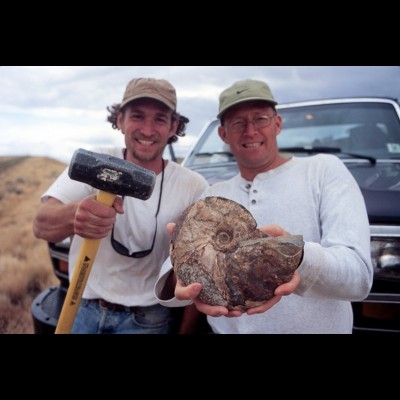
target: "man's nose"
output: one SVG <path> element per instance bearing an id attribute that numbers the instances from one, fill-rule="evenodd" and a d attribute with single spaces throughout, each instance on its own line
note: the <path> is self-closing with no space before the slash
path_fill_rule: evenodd
<path id="1" fill-rule="evenodd" d="M 243 133 L 248 133 L 252 134 L 259 130 L 256 127 L 255 122 L 252 120 L 246 120 L 245 123 L 245 132 Z"/>
<path id="2" fill-rule="evenodd" d="M 141 124 L 141 129 L 142 133 L 147 135 L 151 135 L 154 133 L 154 129 L 155 123 L 152 118 L 147 118 L 143 120 Z"/>

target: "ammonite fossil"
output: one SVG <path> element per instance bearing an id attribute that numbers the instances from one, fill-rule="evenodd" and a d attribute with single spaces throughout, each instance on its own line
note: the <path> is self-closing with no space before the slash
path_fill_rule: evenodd
<path id="1" fill-rule="evenodd" d="M 272 297 L 277 286 L 290 280 L 301 261 L 304 243 L 301 235 L 286 237 L 270 237 L 257 229 L 257 224 L 251 213 L 238 203 L 221 197 L 208 197 L 196 202 L 183 213 L 177 222 L 170 244 L 170 255 L 175 273 L 185 286 L 191 283 L 198 282 L 204 286 L 199 296 L 203 302 L 212 305 L 222 305 L 231 310 L 243 310 L 260 305 Z"/>

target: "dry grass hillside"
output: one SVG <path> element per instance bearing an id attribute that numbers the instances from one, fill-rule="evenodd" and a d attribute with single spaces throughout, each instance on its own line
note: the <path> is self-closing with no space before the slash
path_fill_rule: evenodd
<path id="1" fill-rule="evenodd" d="M 53 273 L 46 242 L 35 238 L 32 231 L 32 221 L 40 202 L 40 196 L 61 172 L 66 165 L 47 157 L 0 157 L 0 284 L 0 333 L 33 333 L 33 323 L 30 310 L 32 301 L 37 294 L 51 284 L 57 284 L 57 280 Z"/>

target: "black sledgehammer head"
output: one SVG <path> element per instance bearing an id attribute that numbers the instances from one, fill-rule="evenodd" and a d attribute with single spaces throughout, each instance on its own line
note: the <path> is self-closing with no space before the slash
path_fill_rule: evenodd
<path id="1" fill-rule="evenodd" d="M 156 175 L 154 172 L 122 159 L 105 154 L 93 152 L 83 149 L 79 149 L 75 151 L 70 163 L 68 174 L 71 179 L 85 183 L 100 190 L 117 195 L 135 197 L 146 201 L 152 195 L 156 180 Z"/>

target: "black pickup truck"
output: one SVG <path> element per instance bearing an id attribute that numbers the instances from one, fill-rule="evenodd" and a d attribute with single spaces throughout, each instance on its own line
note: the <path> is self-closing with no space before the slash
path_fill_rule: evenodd
<path id="1" fill-rule="evenodd" d="M 400 108 L 397 100 L 386 98 L 342 98 L 336 99 L 280 104 L 277 108 L 283 119 L 283 129 L 277 139 L 281 153 L 289 153 L 299 156 L 311 156 L 318 153 L 331 153 L 340 158 L 358 182 L 365 199 L 370 223 L 371 247 L 371 255 L 374 267 L 374 283 L 370 294 L 363 302 L 353 302 L 354 319 L 353 334 L 375 333 L 400 334 Z M 219 121 L 215 119 L 209 122 L 188 154 L 182 162 L 183 165 L 200 173 L 212 184 L 218 181 L 229 179 L 238 171 L 235 159 L 220 139 L 217 132 Z M 68 285 L 66 270 L 68 259 L 68 242 L 59 244 L 49 244 L 50 254 L 55 271 L 60 280 L 60 286 L 49 288 L 35 299 L 32 305 L 32 313 L 37 333 L 53 333 Z"/>

